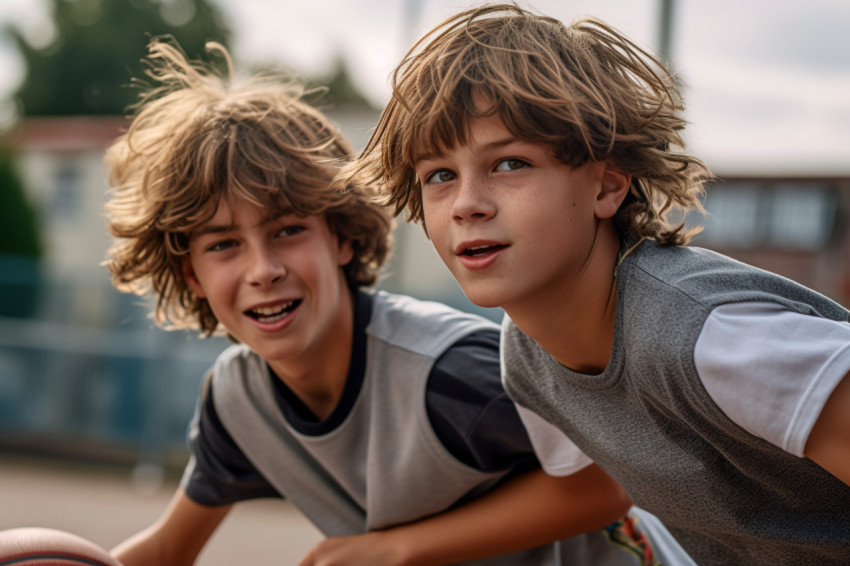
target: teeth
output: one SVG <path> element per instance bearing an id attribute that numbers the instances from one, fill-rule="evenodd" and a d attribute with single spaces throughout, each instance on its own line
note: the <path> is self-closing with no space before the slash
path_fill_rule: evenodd
<path id="1" fill-rule="evenodd" d="M 290 302 L 270 307 L 259 307 L 251 311 L 256 315 L 258 320 L 265 322 L 271 322 L 279 319 L 286 315 L 296 302 L 291 300 Z"/>
<path id="2" fill-rule="evenodd" d="M 290 302 L 272 307 L 261 307 L 254 309 L 254 312 L 261 315 L 268 316 L 274 315 L 279 313 L 291 307 L 294 302 Z"/>
<path id="3" fill-rule="evenodd" d="M 465 255 L 473 256 L 482 255 L 492 249 L 493 249 L 493 246 L 487 245 L 483 245 L 481 246 L 471 247 L 464 250 Z"/>

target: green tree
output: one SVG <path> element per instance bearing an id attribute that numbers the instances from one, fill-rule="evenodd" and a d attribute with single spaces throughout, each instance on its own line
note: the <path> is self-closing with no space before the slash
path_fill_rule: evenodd
<path id="1" fill-rule="evenodd" d="M 35 211 L 26 198 L 23 185 L 14 165 L 12 152 L 8 149 L 0 148 L 0 255 L 11 255 L 33 257 L 41 256 L 41 243 Z"/>
<path id="2" fill-rule="evenodd" d="M 137 91 L 130 87 L 131 78 L 143 76 L 142 60 L 151 37 L 171 35 L 191 58 L 203 56 L 205 42 L 212 40 L 228 45 L 231 33 L 217 7 L 204 0 L 50 0 L 57 34 L 53 43 L 43 48 L 33 48 L 16 29 L 9 30 L 25 60 L 27 75 L 14 96 L 23 116 L 112 115 L 124 115 L 129 105 L 137 101 Z"/>
<path id="3" fill-rule="evenodd" d="M 37 304 L 40 280 L 40 265 L 39 260 L 42 250 L 41 240 L 35 210 L 27 200 L 23 186 L 15 168 L 12 151 L 0 146 L 0 316 L 28 316 Z"/>

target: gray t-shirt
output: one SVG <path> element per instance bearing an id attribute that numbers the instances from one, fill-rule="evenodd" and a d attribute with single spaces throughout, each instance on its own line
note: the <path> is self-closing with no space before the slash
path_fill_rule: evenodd
<path id="1" fill-rule="evenodd" d="M 770 303 L 780 308 L 765 315 L 782 317 L 784 311 L 829 321 L 824 327 L 840 330 L 832 346 L 840 359 L 846 351 L 844 340 L 848 311 L 825 297 L 782 278 L 699 248 L 663 247 L 646 240 L 618 267 L 616 316 L 611 359 L 601 375 L 585 375 L 566 368 L 506 319 L 503 329 L 504 382 L 508 391 L 518 404 L 538 414 L 566 435 L 581 451 L 619 481 L 635 503 L 658 516 L 699 564 L 850 564 L 850 488 L 810 460 L 793 453 L 802 436 L 792 432 L 784 449 L 764 437 L 774 433 L 757 435 L 728 416 L 712 396 L 724 396 L 702 382 L 694 354 L 703 329 L 715 310 L 724 307 L 714 322 L 729 314 L 724 305 Z M 798 388 L 798 365 L 784 363 L 765 374 L 760 366 L 772 364 L 771 354 L 754 357 L 737 343 L 727 343 L 728 357 L 750 365 L 702 366 L 722 377 L 734 366 L 735 380 L 758 374 L 765 399 L 783 398 L 770 389 L 809 390 L 808 384 Z M 843 376 L 840 369 L 820 372 L 834 383 Z M 739 386 L 732 381 L 725 395 Z M 806 375 L 808 383 L 821 381 Z"/>
<path id="2" fill-rule="evenodd" d="M 720 305 L 708 316 L 694 348 L 694 364 L 701 382 L 712 399 L 728 418 L 749 432 L 796 456 L 801 457 L 809 434 L 830 394 L 850 370 L 850 322 L 833 320 L 801 314 L 771 302 L 743 302 Z M 552 476 L 568 475 L 592 462 L 562 432 L 528 409 L 517 406 L 543 468 Z M 796 379 L 786 380 L 780 388 L 775 386 L 777 375 L 796 374 Z"/>

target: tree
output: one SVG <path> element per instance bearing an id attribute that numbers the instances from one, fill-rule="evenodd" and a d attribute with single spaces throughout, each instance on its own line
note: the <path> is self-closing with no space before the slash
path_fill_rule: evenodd
<path id="1" fill-rule="evenodd" d="M 151 37 L 171 35 L 191 58 L 203 56 L 205 42 L 212 40 L 228 45 L 231 33 L 217 7 L 204 0 L 50 0 L 57 32 L 55 41 L 46 47 L 38 49 L 31 47 L 16 29 L 9 30 L 25 60 L 27 75 L 14 96 L 24 116 L 111 115 L 124 115 L 129 105 L 137 101 L 137 91 L 130 87 L 131 78 L 143 76 L 142 60 Z"/>
<path id="2" fill-rule="evenodd" d="M 38 297 L 40 276 L 39 259 L 42 251 L 42 247 L 35 210 L 26 199 L 24 188 L 15 168 L 12 153 L 8 148 L 0 147 L 0 316 L 28 316 L 36 306 Z"/>
<path id="3" fill-rule="evenodd" d="M 41 244 L 37 221 L 34 209 L 26 198 L 24 188 L 15 168 L 12 153 L 8 148 L 0 148 L 0 255 L 9 255 L 33 257 L 39 257 L 41 253 Z"/>

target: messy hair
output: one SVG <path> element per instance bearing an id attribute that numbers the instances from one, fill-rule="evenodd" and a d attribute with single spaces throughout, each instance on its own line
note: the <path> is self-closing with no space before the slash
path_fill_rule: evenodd
<path id="1" fill-rule="evenodd" d="M 713 177 L 703 162 L 684 153 L 682 102 L 675 80 L 655 58 L 611 27 L 596 19 L 582 19 L 568 26 L 555 19 L 506 4 L 485 6 L 463 12 L 441 23 L 413 46 L 392 75 L 392 97 L 360 158 L 342 171 L 335 182 L 348 187 L 380 185 L 386 202 L 397 215 L 406 210 L 408 220 L 424 222 L 420 182 L 413 168 L 418 156 L 440 152 L 466 142 L 471 121 L 496 114 L 517 139 L 550 146 L 557 160 L 576 168 L 588 162 L 608 160 L 632 178 L 629 191 L 614 220 L 622 239 L 631 240 L 649 236 L 664 244 L 685 244 L 697 230 L 667 220 L 672 209 L 701 211 L 702 186 Z"/>
<path id="2" fill-rule="evenodd" d="M 330 229 L 340 241 L 350 243 L 354 251 L 353 258 L 343 269 L 351 287 L 372 285 L 390 253 L 392 221 L 369 187 L 343 193 L 331 188 L 331 180 L 354 150 L 319 111 L 302 101 L 308 91 L 296 81 L 272 74 L 257 74 L 244 82 L 236 82 L 232 61 L 224 46 L 214 43 L 207 44 L 208 54 L 221 56 L 227 68 L 190 60 L 171 41 L 153 40 L 149 46 L 146 73 L 151 82 L 142 91 L 130 128 L 111 145 L 106 156 L 111 193 L 107 207 L 109 228 L 115 239 L 106 262 L 118 290 L 143 294 L 151 293 L 156 297 L 155 321 L 168 328 L 198 328 L 205 336 L 214 334 L 219 324 L 207 301 L 191 292 L 183 278 L 182 269 L 192 232 L 210 220 L 223 200 L 233 198 L 244 199 L 267 210 L 269 214 L 324 215 Z"/>

